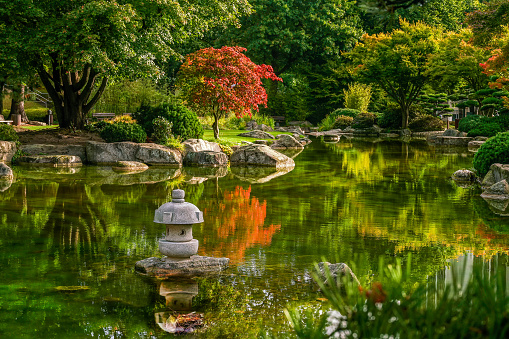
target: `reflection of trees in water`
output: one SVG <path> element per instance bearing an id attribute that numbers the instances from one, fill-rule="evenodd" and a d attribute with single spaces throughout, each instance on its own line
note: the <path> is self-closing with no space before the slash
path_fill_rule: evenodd
<path id="1" fill-rule="evenodd" d="M 217 200 L 213 199 L 206 200 L 202 205 L 205 220 L 204 225 L 208 228 L 213 228 L 213 231 L 207 231 L 204 235 L 200 245 L 199 252 L 204 255 L 221 256 L 225 256 L 231 259 L 232 263 L 240 262 L 244 259 L 246 250 L 257 245 L 266 246 L 270 245 L 273 235 L 280 230 L 281 225 L 275 225 L 265 226 L 266 211 L 267 205 L 266 201 L 260 202 L 258 198 L 251 196 L 251 186 L 247 189 L 238 186 L 232 191 L 225 190 L 222 194 L 222 198 Z"/>

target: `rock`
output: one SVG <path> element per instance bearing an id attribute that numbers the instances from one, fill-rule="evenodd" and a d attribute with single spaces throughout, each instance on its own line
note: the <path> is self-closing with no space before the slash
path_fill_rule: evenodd
<path id="1" fill-rule="evenodd" d="M 429 138 L 428 141 L 437 145 L 456 146 L 464 147 L 468 147 L 468 143 L 473 140 L 473 138 L 467 137 L 456 137 L 440 136 L 440 135 L 433 138 Z"/>
<path id="2" fill-rule="evenodd" d="M 141 260 L 135 263 L 135 271 L 141 274 L 160 278 L 177 277 L 186 277 L 199 276 L 214 273 L 219 273 L 228 268 L 229 262 L 229 258 L 218 258 L 193 255 L 189 259 L 179 260 L 174 260 L 164 257 L 162 259 L 154 257 Z"/>
<path id="3" fill-rule="evenodd" d="M 383 138 L 399 138 L 400 136 L 400 134 L 396 133 L 380 133 L 380 137 Z"/>
<path id="4" fill-rule="evenodd" d="M 46 126 L 47 124 L 43 122 L 37 121 L 30 121 L 29 124 L 35 126 Z"/>
<path id="5" fill-rule="evenodd" d="M 258 130 L 254 130 L 254 131 L 238 134 L 238 136 L 255 138 L 256 139 L 274 139 L 276 138 L 272 135 L 266 132 Z"/>
<path id="6" fill-rule="evenodd" d="M 165 165 L 180 166 L 182 163 L 182 154 L 177 150 L 166 147 L 162 145 L 147 143 L 119 142 L 113 143 L 106 143 L 89 141 L 86 146 L 86 150 L 88 162 L 95 164 L 109 165 L 114 164 L 118 161 L 136 161 L 151 165 Z"/>
<path id="7" fill-rule="evenodd" d="M 488 137 L 480 136 L 476 136 L 474 140 L 479 141 L 484 141 L 488 140 Z"/>
<path id="8" fill-rule="evenodd" d="M 272 149 L 303 149 L 304 147 L 300 142 L 300 141 L 293 136 L 285 134 L 281 134 L 277 136 L 277 139 L 271 146 Z"/>
<path id="9" fill-rule="evenodd" d="M 140 162 L 130 161 L 117 161 L 112 167 L 113 170 L 121 172 L 139 172 L 147 170 L 149 167 L 145 164 Z"/>
<path id="10" fill-rule="evenodd" d="M 484 198 L 484 200 L 488 203 L 489 207 L 490 210 L 494 213 L 498 215 L 506 217 L 509 216 L 509 212 L 508 208 L 509 204 L 509 199 L 494 199 Z"/>
<path id="11" fill-rule="evenodd" d="M 280 149 L 277 151 L 293 159 L 297 157 L 301 152 L 302 154 L 303 149 Z"/>
<path id="12" fill-rule="evenodd" d="M 265 166 L 279 168 L 293 168 L 295 165 L 294 160 L 264 145 L 251 144 L 242 147 L 235 151 L 230 158 L 231 166 Z"/>
<path id="13" fill-rule="evenodd" d="M 256 140 L 252 142 L 255 144 L 268 145 L 268 141 L 266 140 Z"/>
<path id="14" fill-rule="evenodd" d="M 57 145 L 35 144 L 30 145 L 23 145 L 20 147 L 23 152 L 29 155 L 71 155 L 79 157 L 82 161 L 86 162 L 87 158 L 86 151 L 86 147 L 83 145 Z"/>
<path id="15" fill-rule="evenodd" d="M 459 131 L 455 129 L 448 129 L 443 132 L 442 136 L 447 137 L 466 137 L 467 135 L 467 133 Z"/>
<path id="16" fill-rule="evenodd" d="M 411 136 L 412 134 L 412 132 L 408 129 L 403 129 L 399 131 L 399 136 L 405 137 L 406 136 Z"/>
<path id="17" fill-rule="evenodd" d="M 291 167 L 282 168 L 276 169 L 277 168 L 259 167 L 232 167 L 231 171 L 233 175 L 243 181 L 251 183 L 265 183 L 278 177 L 286 174 L 292 171 L 294 169 Z"/>
<path id="18" fill-rule="evenodd" d="M 358 282 L 356 283 L 360 285 L 360 283 L 356 276 L 350 268 L 344 263 L 332 264 L 328 262 L 321 262 L 317 264 L 318 268 L 318 273 L 317 271 L 319 277 L 324 283 L 328 283 L 328 277 L 332 278 L 336 283 L 341 283 L 342 279 L 346 277 L 352 281 Z M 326 272 L 329 271 L 329 273 Z"/>
<path id="19" fill-rule="evenodd" d="M 0 162 L 3 162 L 10 163 L 13 157 L 17 150 L 16 144 L 15 142 L 7 141 L 0 141 Z"/>
<path id="20" fill-rule="evenodd" d="M 225 153 L 221 152 L 209 151 L 201 151 L 199 152 L 189 152 L 185 155 L 184 160 L 184 164 L 188 165 L 207 166 L 217 167 L 220 166 L 227 166 L 228 162 L 228 157 Z"/>
<path id="21" fill-rule="evenodd" d="M 81 159 L 79 157 L 71 155 L 37 155 L 33 156 L 27 155 L 29 156 L 22 156 L 17 159 L 17 163 L 21 165 L 47 166 L 58 167 L 73 167 L 82 165 Z"/>
<path id="22" fill-rule="evenodd" d="M 10 188 L 13 182 L 13 179 L 1 178 L 0 176 L 0 192 L 3 192 Z"/>
<path id="23" fill-rule="evenodd" d="M 371 126 L 373 127 L 362 129 L 355 129 L 353 133 L 355 137 L 364 136 L 371 137 L 375 137 L 379 136 L 382 131 L 382 130 L 379 126 L 375 125 Z"/>
<path id="24" fill-rule="evenodd" d="M 14 178 L 13 172 L 11 168 L 4 163 L 0 163 L 0 180 L 10 180 Z"/>
<path id="25" fill-rule="evenodd" d="M 198 152 L 207 151 L 222 152 L 222 150 L 218 143 L 206 141 L 201 139 L 187 139 L 187 140 L 183 142 L 184 148 L 184 154 L 187 154 L 189 152 Z"/>
<path id="26" fill-rule="evenodd" d="M 490 170 L 489 171 L 484 178 L 482 182 L 482 187 L 488 187 L 493 185 L 494 184 L 503 180 L 509 180 L 509 165 L 495 163 L 490 166 Z"/>
<path id="27" fill-rule="evenodd" d="M 509 199 L 509 185 L 505 179 L 494 184 L 484 191 L 481 195 L 482 199 L 502 200 Z"/>
<path id="28" fill-rule="evenodd" d="M 258 126 L 257 122 L 253 120 L 246 122 L 246 129 L 249 130 L 256 130 Z"/>
<path id="29" fill-rule="evenodd" d="M 338 142 L 340 139 L 340 135 L 329 134 L 325 134 L 324 136 L 323 134 L 323 140 L 326 142 Z"/>
<path id="30" fill-rule="evenodd" d="M 477 151 L 485 142 L 486 141 L 475 140 L 468 142 L 468 150 L 472 152 L 477 152 Z"/>
<path id="31" fill-rule="evenodd" d="M 351 133 L 355 132 L 355 129 L 350 126 L 346 127 L 344 130 L 343 128 L 343 133 Z"/>
<path id="32" fill-rule="evenodd" d="M 259 130 L 267 132 L 273 131 L 273 129 L 271 127 L 264 124 L 260 124 L 262 125 L 258 125 L 255 129 L 255 130 Z"/>
<path id="33" fill-rule="evenodd" d="M 475 181 L 476 176 L 472 171 L 463 169 L 457 171 L 452 175 L 452 179 L 456 181 L 466 181 L 471 182 Z"/>

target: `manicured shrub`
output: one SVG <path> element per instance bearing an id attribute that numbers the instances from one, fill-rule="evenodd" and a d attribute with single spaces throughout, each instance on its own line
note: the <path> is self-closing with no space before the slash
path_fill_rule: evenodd
<path id="1" fill-rule="evenodd" d="M 447 124 L 440 119 L 440 118 L 429 115 L 422 115 L 417 117 L 409 123 L 409 129 L 416 132 L 437 131 L 444 130 Z"/>
<path id="2" fill-rule="evenodd" d="M 503 132 L 487 140 L 479 149 L 475 155 L 473 161 L 473 166 L 477 171 L 480 176 L 484 176 L 488 171 L 491 165 L 495 163 L 509 164 L 509 132 Z"/>
<path id="3" fill-rule="evenodd" d="M 356 116 L 353 120 L 352 127 L 358 129 L 370 128 L 374 125 L 377 119 L 376 115 L 372 113 L 360 113 L 360 114 Z"/>
<path id="4" fill-rule="evenodd" d="M 153 124 L 154 132 L 152 133 L 152 137 L 153 141 L 159 144 L 165 145 L 173 136 L 172 133 L 172 128 L 173 124 L 166 119 L 162 117 L 159 116 L 153 120 Z"/>
<path id="5" fill-rule="evenodd" d="M 472 129 L 476 127 L 480 124 L 483 117 L 482 117 L 478 115 L 470 115 L 463 118 L 461 119 L 458 126 L 458 130 L 463 132 L 467 132 L 467 133 Z"/>
<path id="6" fill-rule="evenodd" d="M 349 116 L 354 118 L 361 113 L 361 111 L 357 109 L 347 108 L 339 108 L 341 109 L 337 109 L 330 114 L 335 118 L 339 116 Z"/>
<path id="7" fill-rule="evenodd" d="M 470 130 L 467 135 L 469 137 L 475 137 L 479 136 L 490 137 L 494 136 L 499 133 L 504 131 L 504 130 L 500 124 L 495 121 L 487 120 L 489 121 L 484 122 L 480 124 L 476 127 Z"/>
<path id="8" fill-rule="evenodd" d="M 353 123 L 354 118 L 350 116 L 347 116 L 341 115 L 337 117 L 332 127 L 332 129 L 343 129 L 348 127 L 352 125 Z"/>
<path id="9" fill-rule="evenodd" d="M 159 116 L 164 118 L 173 124 L 172 131 L 175 136 L 179 136 L 183 140 L 194 138 L 203 138 L 203 128 L 196 114 L 180 103 L 176 102 L 170 102 L 154 107 L 143 105 L 136 111 L 133 116 L 136 120 L 143 128 L 148 135 L 152 135 L 154 131 L 153 120 Z"/>
<path id="10" fill-rule="evenodd" d="M 116 123 L 109 123 L 104 127 L 100 133 L 100 136 L 107 142 L 113 142 L 130 141 L 140 143 L 146 141 L 147 135 L 141 126 L 137 124 L 131 123 L 120 122 Z"/>
<path id="11" fill-rule="evenodd" d="M 2 123 L 1 125 L 0 123 L 0 140 L 5 141 L 12 141 L 17 142 L 19 139 L 18 135 L 14 129 L 13 126 Z"/>
<path id="12" fill-rule="evenodd" d="M 381 114 L 377 120 L 377 123 L 379 127 L 386 129 L 397 129 L 401 128 L 402 119 L 401 114 L 401 112 L 397 109 L 388 109 Z"/>

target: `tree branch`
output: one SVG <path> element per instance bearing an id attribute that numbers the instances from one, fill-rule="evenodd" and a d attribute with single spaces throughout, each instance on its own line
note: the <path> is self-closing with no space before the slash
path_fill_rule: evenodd
<path id="1" fill-rule="evenodd" d="M 89 103 L 83 106 L 83 114 L 84 114 L 88 113 L 91 109 L 97 102 L 106 87 L 108 79 L 105 75 L 102 79 L 102 80 L 101 84 L 99 88 L 92 99 Z"/>

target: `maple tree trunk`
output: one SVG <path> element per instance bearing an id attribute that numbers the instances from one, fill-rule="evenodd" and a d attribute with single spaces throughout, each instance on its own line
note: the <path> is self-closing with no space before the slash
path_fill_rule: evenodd
<path id="1" fill-rule="evenodd" d="M 407 106 L 403 106 L 403 104 L 401 108 L 402 110 L 402 129 L 404 129 L 408 128 L 409 112 L 409 107 Z"/>
<path id="2" fill-rule="evenodd" d="M 53 56 L 52 70 L 52 74 L 47 72 L 42 65 L 39 66 L 38 73 L 54 104 L 54 109 L 58 119 L 60 127 L 81 129 L 85 126 L 86 116 L 97 102 L 106 87 L 108 81 L 107 77 L 94 70 L 91 65 L 85 65 L 81 71 L 72 71 L 66 70 L 64 63 Z M 101 84 L 92 97 L 91 96 L 95 86 L 95 82 L 101 78 Z"/>
<path id="3" fill-rule="evenodd" d="M 220 114 L 219 114 L 216 112 L 213 113 L 214 118 L 213 129 L 214 137 L 216 140 L 219 139 L 219 122 Z"/>
<path id="4" fill-rule="evenodd" d="M 12 115 L 15 114 L 21 115 L 21 121 L 24 123 L 28 123 L 29 121 L 24 108 L 24 98 L 25 86 L 21 85 L 20 86 L 19 91 L 13 90 L 11 94 L 12 98 L 11 103 L 11 107 L 9 115 L 7 119 L 8 120 L 12 120 Z"/>

